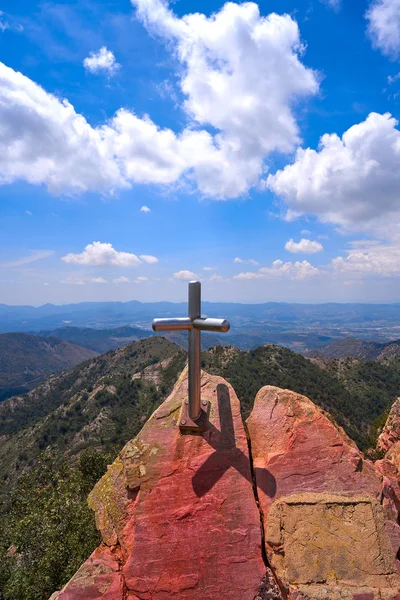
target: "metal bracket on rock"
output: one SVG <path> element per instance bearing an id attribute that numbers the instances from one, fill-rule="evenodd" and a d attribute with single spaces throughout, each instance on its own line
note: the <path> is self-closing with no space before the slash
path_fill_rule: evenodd
<path id="1" fill-rule="evenodd" d="M 187 399 L 182 406 L 179 424 L 180 431 L 183 433 L 189 432 L 192 433 L 202 433 L 206 431 L 208 427 L 209 421 L 210 406 L 210 402 L 205 400 L 201 401 L 201 407 L 199 417 L 195 420 L 191 419 L 189 415 L 189 403 Z"/>

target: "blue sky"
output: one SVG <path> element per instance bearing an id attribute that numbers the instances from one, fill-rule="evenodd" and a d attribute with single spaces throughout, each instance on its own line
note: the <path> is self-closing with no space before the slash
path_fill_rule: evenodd
<path id="1" fill-rule="evenodd" d="M 62 303 L 89 300 L 183 300 L 188 279 L 201 278 L 204 297 L 210 300 L 316 302 L 333 301 L 400 302 L 400 133 L 398 126 L 400 95 L 400 0 L 355 1 L 351 0 L 273 0 L 248 4 L 182 0 L 169 4 L 160 0 L 52 2 L 34 3 L 22 0 L 17 3 L 0 2 L 0 302 L 12 304 Z"/>

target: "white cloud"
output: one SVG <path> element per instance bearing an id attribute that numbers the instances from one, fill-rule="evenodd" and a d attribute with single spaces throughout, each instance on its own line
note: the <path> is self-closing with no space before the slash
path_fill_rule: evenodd
<path id="1" fill-rule="evenodd" d="M 368 22 L 368 31 L 371 37 L 373 44 L 376 48 L 380 49 L 382 53 L 390 57 L 396 58 L 400 52 L 400 0 L 373 0 L 366 14 Z"/>
<path id="2" fill-rule="evenodd" d="M 122 284 L 129 283 L 129 279 L 127 277 L 123 276 L 120 277 L 113 280 L 113 283 L 118 284 Z"/>
<path id="3" fill-rule="evenodd" d="M 30 210 L 26 210 L 25 212 L 28 216 L 32 216 L 32 212 Z"/>
<path id="4" fill-rule="evenodd" d="M 280 260 L 277 260 L 273 262 L 271 267 L 264 267 L 255 272 L 241 273 L 233 277 L 236 279 L 241 280 L 264 279 L 285 278 L 293 280 L 303 280 L 321 274 L 321 271 L 309 263 L 308 261 L 284 262 Z"/>
<path id="5" fill-rule="evenodd" d="M 372 241 L 367 241 L 353 242 L 353 248 L 347 251 L 347 257 L 338 257 L 332 260 L 332 264 L 334 272 L 355 278 L 363 278 L 367 276 L 384 277 L 400 277 L 400 245 L 387 245 Z"/>
<path id="6" fill-rule="evenodd" d="M 72 277 L 68 277 L 64 280 L 62 280 L 59 282 L 63 284 L 74 285 L 86 285 L 86 282 L 83 280 L 78 280 Z"/>
<path id="7" fill-rule="evenodd" d="M 316 241 L 313 241 L 303 238 L 299 242 L 295 242 L 291 238 L 285 245 L 285 249 L 292 253 L 302 253 L 311 254 L 319 252 L 323 250 L 322 244 Z"/>
<path id="8" fill-rule="evenodd" d="M 334 10 L 337 11 L 341 8 L 341 0 L 321 0 L 323 3 L 327 5 Z"/>
<path id="9" fill-rule="evenodd" d="M 179 271 L 174 273 L 173 276 L 176 279 L 188 281 L 197 279 L 197 275 L 194 273 L 188 270 L 181 270 Z"/>
<path id="10" fill-rule="evenodd" d="M 106 143 L 104 131 L 92 128 L 81 115 L 77 114 L 67 101 L 62 101 L 47 93 L 43 89 L 26 77 L 0 63 L 0 121 L 2 128 L 0 143 L 0 184 L 10 183 L 16 180 L 23 179 L 33 184 L 46 184 L 51 192 L 97 190 L 110 189 L 123 186 L 127 184 L 116 161 L 111 157 Z"/>
<path id="11" fill-rule="evenodd" d="M 46 184 L 51 193 L 108 192 L 129 186 L 133 183 L 174 184 L 183 177 L 204 195 L 222 199 L 242 195 L 258 183 L 265 169 L 264 160 L 274 151 L 289 152 L 299 141 L 299 131 L 292 107 L 297 100 L 318 93 L 317 75 L 301 62 L 303 52 L 297 23 L 290 16 L 273 14 L 261 16 L 255 3 L 234 4 L 229 2 L 218 12 L 209 17 L 198 13 L 178 18 L 159 0 L 137 0 L 138 14 L 152 31 L 161 34 L 182 64 L 180 86 L 185 99 L 183 106 L 189 124 L 180 132 L 159 128 L 146 114 L 142 118 L 123 108 L 104 124 L 93 128 L 69 103 L 47 93 L 30 79 L 0 63 L 0 123 L 4 124 L 0 146 L 0 184 L 22 179 L 34 184 Z M 86 59 L 96 69 L 101 63 L 93 56 Z M 106 57 L 101 64 L 105 66 L 111 63 Z"/>
<path id="12" fill-rule="evenodd" d="M 43 284 L 44 286 L 48 286 L 51 284 L 47 282 L 44 282 Z"/>
<path id="13" fill-rule="evenodd" d="M 92 283 L 103 284 L 107 284 L 108 282 L 108 281 L 101 277 L 94 277 L 96 278 L 92 278 L 91 281 Z"/>
<path id="14" fill-rule="evenodd" d="M 228 2 L 217 12 L 208 17 L 201 13 L 188 14 L 178 19 L 162 0 L 133 0 L 138 16 L 148 28 L 176 45 L 176 54 L 184 68 L 180 84 L 185 100 L 183 108 L 195 123 L 214 127 L 219 132 L 213 139 L 203 130 L 201 148 L 198 143 L 192 145 L 194 171 L 201 191 L 208 195 L 220 197 L 232 197 L 242 194 L 257 183 L 263 171 L 263 158 L 272 151 L 289 152 L 299 139 L 299 130 L 291 108 L 294 100 L 318 93 L 318 83 L 315 73 L 303 65 L 300 58 L 303 52 L 297 23 L 288 15 L 271 14 L 265 17 L 260 15 L 257 4 L 250 2 L 239 4 Z M 196 135 L 197 142 L 201 139 L 199 131 Z"/>
<path id="15" fill-rule="evenodd" d="M 4 19 L 4 12 L 2 11 L 0 11 L 0 31 L 3 32 L 7 29 L 11 28 L 10 27 L 9 23 Z"/>
<path id="16" fill-rule="evenodd" d="M 311 231 L 306 229 L 302 229 L 300 233 L 303 235 L 311 235 Z"/>
<path id="17" fill-rule="evenodd" d="M 145 276 L 140 276 L 134 281 L 137 283 L 147 282 L 148 280 L 149 279 Z"/>
<path id="18" fill-rule="evenodd" d="M 9 14 L 7 15 L 2 11 L 0 9 L 0 32 L 4 32 L 7 30 L 11 30 L 15 32 L 22 32 L 24 28 L 21 24 L 17 23 L 13 17 Z"/>
<path id="19" fill-rule="evenodd" d="M 228 280 L 230 279 L 217 274 L 214 274 L 210 276 L 209 280 L 212 282 L 221 283 L 230 281 Z"/>
<path id="20" fill-rule="evenodd" d="M 147 255 L 143 255 L 139 258 L 136 254 L 118 251 L 114 249 L 111 243 L 102 243 L 98 241 L 87 245 L 82 253 L 79 254 L 69 253 L 61 259 L 68 264 L 72 264 L 90 266 L 103 266 L 126 267 L 138 267 L 143 261 L 151 264 L 159 260 L 154 257 Z"/>
<path id="21" fill-rule="evenodd" d="M 388 76 L 387 80 L 390 85 L 397 81 L 399 78 L 400 80 L 400 72 L 392 76 Z"/>
<path id="22" fill-rule="evenodd" d="M 215 267 L 211 267 L 207 266 L 202 268 L 204 269 L 202 270 L 207 271 L 212 271 L 217 269 Z"/>
<path id="23" fill-rule="evenodd" d="M 28 255 L 11 261 L 5 262 L 0 262 L 0 268 L 10 268 L 23 266 L 23 265 L 50 257 L 54 254 L 54 251 L 33 251 Z"/>
<path id="24" fill-rule="evenodd" d="M 254 266 L 258 266 L 259 264 L 259 262 L 253 259 L 251 259 L 245 260 L 238 257 L 236 257 L 233 262 L 235 263 L 242 264 L 248 263 Z"/>
<path id="25" fill-rule="evenodd" d="M 114 55 L 112 51 L 108 50 L 104 45 L 96 52 L 91 52 L 90 55 L 83 60 L 83 64 L 85 68 L 92 73 L 106 72 L 111 75 L 115 73 L 120 67 L 116 60 Z"/>
<path id="26" fill-rule="evenodd" d="M 154 264 L 158 262 L 159 262 L 158 258 L 154 257 L 156 256 L 148 255 L 140 255 L 140 259 L 144 262 L 148 264 Z"/>
<path id="27" fill-rule="evenodd" d="M 151 212 L 151 209 L 148 207 L 144 205 L 140 208 L 141 213 L 142 212 L 147 213 Z"/>
<path id="28" fill-rule="evenodd" d="M 387 235 L 390 229 L 396 230 L 400 211 L 400 132 L 396 127 L 397 121 L 388 114 L 371 113 L 366 120 L 348 129 L 341 138 L 335 134 L 325 134 L 321 139 L 318 151 L 311 149 L 298 149 L 294 163 L 268 177 L 266 185 L 295 210 L 318 215 L 321 221 L 334 223 L 349 229 L 370 230 L 381 229 Z"/>

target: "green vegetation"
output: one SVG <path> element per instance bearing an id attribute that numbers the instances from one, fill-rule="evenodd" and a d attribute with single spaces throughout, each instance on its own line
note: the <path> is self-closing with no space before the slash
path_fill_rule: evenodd
<path id="1" fill-rule="evenodd" d="M 0 404 L 0 435 L 4 435 L 0 450 L 0 474 L 6 491 L 26 468 L 34 465 L 39 454 L 46 448 L 53 449 L 60 458 L 64 456 L 72 458 L 86 448 L 91 447 L 108 450 L 116 446 L 120 447 L 137 434 L 143 424 L 171 390 L 185 362 L 185 354 L 179 347 L 161 338 L 151 338 L 105 354 L 82 364 L 68 372 L 51 378 L 34 390 L 21 397 L 8 400 Z"/>
<path id="2" fill-rule="evenodd" d="M 170 392 L 186 361 L 186 354 L 180 347 L 161 337 L 152 337 L 87 361 L 67 372 L 50 378 L 36 389 L 23 396 L 6 400 L 0 404 L 0 470 L 4 509 L 0 515 L 0 600 L 46 600 L 54 590 L 60 588 L 90 554 L 99 541 L 93 517 L 86 504 L 87 494 L 121 447 L 138 433 L 145 421 Z M 305 395 L 331 414 L 363 450 L 374 444 L 393 400 L 400 394 L 400 359 L 377 362 L 360 361 L 352 358 L 335 360 L 317 359 L 313 362 L 285 348 L 268 345 L 252 351 L 241 351 L 231 347 L 217 347 L 202 354 L 202 368 L 225 378 L 233 385 L 241 402 L 244 417 L 248 416 L 256 394 L 263 385 L 276 385 Z"/>
<path id="3" fill-rule="evenodd" d="M 270 345 L 266 345 L 253 351 L 241 352 L 231 348 L 218 347 L 202 355 L 203 367 L 210 372 L 221 375 L 232 384 L 241 402 L 243 415 L 247 417 L 250 412 L 256 394 L 261 387 L 267 384 L 289 389 L 309 397 L 314 402 L 333 416 L 339 425 L 343 427 L 351 438 L 364 450 L 376 443 L 377 429 L 371 430 L 371 424 L 389 409 L 394 400 L 400 393 L 400 360 L 396 359 L 385 364 L 372 361 L 358 361 L 354 359 L 328 360 L 320 361 L 321 367 L 287 349 Z"/>
<path id="4" fill-rule="evenodd" d="M 94 357 L 97 352 L 52 337 L 44 338 L 22 333 L 6 333 L 0 335 L 0 389 L 4 391 L 8 388 L 24 387 L 31 388 L 50 375 L 72 367 L 87 359 Z"/>
<path id="5" fill-rule="evenodd" d="M 82 453 L 74 466 L 63 460 L 60 465 L 54 454 L 47 452 L 41 455 L 35 467 L 23 474 L 17 484 L 8 503 L 7 509 L 0 518 L 0 600 L 47 600 L 52 593 L 64 585 L 100 542 L 100 537 L 95 527 L 94 518 L 87 505 L 87 495 L 95 483 L 102 475 L 113 456 L 91 450 Z"/>

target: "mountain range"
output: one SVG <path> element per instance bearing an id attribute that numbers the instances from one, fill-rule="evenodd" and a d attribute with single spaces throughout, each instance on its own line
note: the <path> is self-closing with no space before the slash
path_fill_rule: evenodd
<path id="1" fill-rule="evenodd" d="M 63 373 L 51 376 L 36 388 L 21 396 L 14 396 L 0 404 L 0 476 L 6 484 L 11 483 L 28 466 L 34 464 L 41 451 L 51 449 L 60 457 L 75 457 L 84 449 L 90 447 L 109 450 L 120 447 L 138 432 L 142 424 L 168 394 L 185 364 L 187 355 L 181 347 L 162 337 L 152 336 L 90 359 Z M 221 375 L 233 385 L 240 399 L 244 416 L 249 415 L 256 392 L 265 384 L 276 385 L 306 395 L 325 410 L 329 411 L 364 450 L 371 444 L 375 421 L 380 419 L 398 394 L 400 387 L 400 359 L 394 358 L 388 364 L 350 359 L 343 365 L 336 360 L 316 359 L 325 361 L 323 367 L 287 349 L 271 345 L 266 345 L 255 350 L 243 351 L 233 347 L 218 346 L 202 353 L 202 367 L 210 373 Z"/>
<path id="2" fill-rule="evenodd" d="M 387 343 L 369 342 L 356 338 L 349 337 L 333 342 L 326 346 L 317 350 L 310 351 L 305 355 L 311 358 L 321 358 L 336 359 L 350 357 L 366 360 L 376 360 L 381 361 L 387 359 L 389 360 L 396 357 L 400 357 L 400 340 L 395 340 Z"/>
<path id="3" fill-rule="evenodd" d="M 0 334 L 0 401 L 12 395 L 24 393 L 36 385 L 52 373 L 56 373 L 74 366 L 83 361 L 97 355 L 96 351 L 53 337 L 41 337 L 29 335 L 22 333 L 12 333 L 8 334 Z"/>
<path id="4" fill-rule="evenodd" d="M 266 343 L 273 343 L 285 346 L 302 353 L 325 346 L 329 343 L 349 336 L 362 338 L 367 341 L 375 340 L 385 342 L 397 338 L 400 326 L 400 304 L 310 304 L 268 303 L 259 304 L 217 303 L 204 301 L 202 305 L 202 315 L 227 318 L 231 323 L 231 331 L 225 335 L 217 337 L 224 339 L 221 343 L 236 346 L 242 349 L 252 349 Z M 142 330 L 143 335 L 151 333 L 151 322 L 154 317 L 181 317 L 187 314 L 187 303 L 161 302 L 143 303 L 136 301 L 129 302 L 90 302 L 57 306 L 50 304 L 37 307 L 0 305 L 0 332 L 21 332 L 30 333 L 49 332 L 67 327 L 72 327 L 109 330 L 126 326 Z"/>

